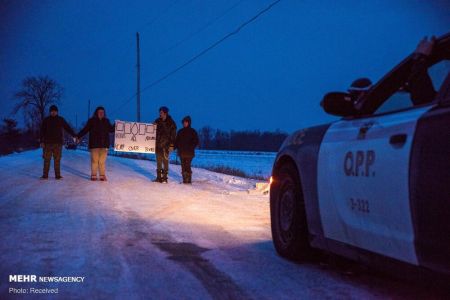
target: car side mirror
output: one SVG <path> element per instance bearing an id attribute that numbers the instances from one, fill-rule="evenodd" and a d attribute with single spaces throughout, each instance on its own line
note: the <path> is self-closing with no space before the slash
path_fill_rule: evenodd
<path id="1" fill-rule="evenodd" d="M 354 99 L 350 94 L 342 92 L 330 92 L 324 96 L 321 102 L 321 105 L 326 113 L 339 116 L 350 116 L 355 114 L 356 110 L 354 106 Z"/>

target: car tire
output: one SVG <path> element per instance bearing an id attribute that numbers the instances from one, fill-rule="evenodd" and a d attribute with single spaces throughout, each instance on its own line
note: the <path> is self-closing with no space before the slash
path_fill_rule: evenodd
<path id="1" fill-rule="evenodd" d="M 272 184 L 270 197 L 271 223 L 272 237 L 275 248 L 279 255 L 288 259 L 299 261 L 308 259 L 311 254 L 311 250 L 308 237 L 308 231 L 304 200 L 301 188 L 299 176 L 295 166 L 287 162 L 279 168 L 276 172 L 275 178 Z"/>

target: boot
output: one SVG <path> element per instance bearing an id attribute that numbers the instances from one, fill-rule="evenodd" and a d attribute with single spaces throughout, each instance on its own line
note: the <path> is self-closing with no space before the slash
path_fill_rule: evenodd
<path id="1" fill-rule="evenodd" d="M 157 176 L 153 181 L 154 182 L 156 182 L 161 183 L 162 181 L 162 174 L 163 170 L 162 169 L 158 169 L 156 170 Z"/>
<path id="2" fill-rule="evenodd" d="M 168 183 L 168 171 L 166 170 L 162 170 L 161 174 L 162 173 L 161 183 Z"/>

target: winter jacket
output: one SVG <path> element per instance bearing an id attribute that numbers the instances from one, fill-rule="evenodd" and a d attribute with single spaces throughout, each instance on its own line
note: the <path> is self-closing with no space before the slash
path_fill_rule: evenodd
<path id="1" fill-rule="evenodd" d="M 178 131 L 175 144 L 175 147 L 178 151 L 178 155 L 182 158 L 191 158 L 195 156 L 195 149 L 199 144 L 199 140 L 198 135 L 195 129 L 194 129 L 189 126 L 181 129 Z"/>
<path id="2" fill-rule="evenodd" d="M 156 153 L 162 153 L 165 148 L 166 152 L 170 146 L 174 146 L 176 137 L 176 133 L 177 128 L 175 123 L 172 118 L 168 115 L 165 121 L 160 118 L 156 119 L 153 123 L 157 125 L 156 134 L 156 142 L 155 140 Z"/>
<path id="3" fill-rule="evenodd" d="M 43 121 L 41 126 L 40 139 L 40 143 L 51 144 L 58 144 L 63 145 L 63 130 L 67 131 L 71 136 L 75 137 L 77 135 L 70 126 L 65 120 L 65 119 L 59 116 L 47 116 Z"/>
<path id="4" fill-rule="evenodd" d="M 85 135 L 85 134 L 89 132 L 89 149 L 98 148 L 110 148 L 110 140 L 109 133 L 114 132 L 115 128 L 109 121 L 110 120 L 106 118 L 100 119 L 94 116 L 94 117 L 90 118 L 85 126 L 78 134 L 79 139 Z"/>

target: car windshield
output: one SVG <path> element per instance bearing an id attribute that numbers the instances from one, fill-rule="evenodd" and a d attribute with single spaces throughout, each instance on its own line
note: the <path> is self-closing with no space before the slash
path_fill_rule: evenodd
<path id="1" fill-rule="evenodd" d="M 427 59 L 418 59 L 413 54 L 407 58 L 373 86 L 373 87 L 365 96 L 358 99 L 355 104 L 360 116 L 365 116 L 410 108 L 421 105 L 433 103 L 442 87 L 450 71 L 450 40 L 443 39 L 436 48 L 432 55 Z"/>
<path id="2" fill-rule="evenodd" d="M 432 103 L 435 99 L 445 79 L 450 72 L 450 61 L 445 59 L 444 59 L 427 68 L 424 69 L 413 76 L 406 74 L 403 75 L 404 79 L 397 81 L 397 88 L 393 88 L 393 93 L 385 99 L 375 111 L 374 114 L 379 114 L 401 110 L 424 104 Z"/>
<path id="3" fill-rule="evenodd" d="M 450 72 L 450 60 L 444 60 L 432 66 L 428 69 L 428 73 L 433 84 L 435 91 L 439 91 L 445 79 L 448 75 Z"/>

